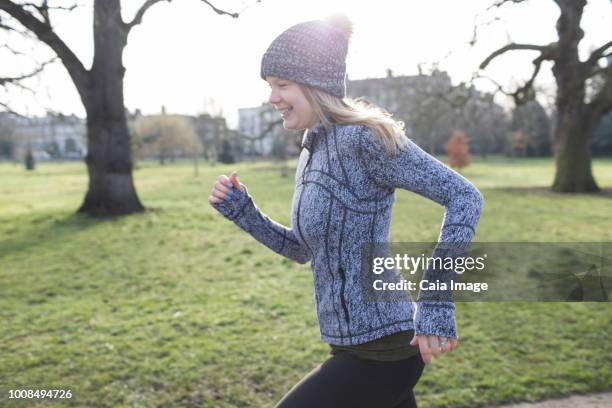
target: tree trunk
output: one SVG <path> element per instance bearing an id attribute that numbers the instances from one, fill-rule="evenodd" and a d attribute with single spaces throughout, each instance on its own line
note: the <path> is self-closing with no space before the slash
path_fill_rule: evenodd
<path id="1" fill-rule="evenodd" d="M 553 66 L 553 72 L 557 85 L 557 95 L 556 102 L 558 115 L 555 132 L 556 152 L 556 172 L 552 190 L 559 192 L 595 192 L 599 190 L 592 174 L 590 144 L 592 125 L 586 112 L 585 97 L 585 77 L 578 53 L 578 45 L 584 34 L 580 26 L 583 9 L 586 4 L 586 0 L 558 0 L 557 3 L 562 11 L 557 23 L 557 30 L 559 37 L 558 50 L 559 54 Z"/>
<path id="2" fill-rule="evenodd" d="M 429 132 L 429 140 L 430 144 L 429 149 L 430 150 L 429 154 L 433 155 L 431 156 L 435 155 L 436 145 L 435 135 L 434 135 L 433 131 L 431 132 Z"/>
<path id="3" fill-rule="evenodd" d="M 83 203 L 78 211 L 98 216 L 130 214 L 144 209 L 136 193 L 132 176 L 132 166 L 129 145 L 129 135 L 127 129 L 125 117 L 113 117 L 102 107 L 88 113 L 87 123 L 88 141 L 88 152 L 85 160 L 87 165 L 89 176 L 89 183 L 88 190 Z"/>
<path id="4" fill-rule="evenodd" d="M 597 192 L 599 189 L 592 174 L 591 163 L 591 154 L 590 149 L 591 131 L 590 127 L 585 127 L 582 115 L 575 109 L 566 110 L 563 114 L 558 116 L 555 138 L 557 142 L 556 161 L 556 172 L 554 181 L 552 186 L 552 190 L 558 192 Z"/>
<path id="5" fill-rule="evenodd" d="M 124 29 L 121 17 L 119 0 L 96 0 L 94 6 L 94 39 L 95 51 L 93 64 L 90 73 L 90 85 L 89 92 L 84 100 L 87 113 L 88 151 L 86 158 L 89 176 L 89 185 L 85 199 L 78 211 L 98 216 L 128 214 L 144 210 L 135 189 L 132 176 L 132 165 L 130 139 L 128 131 L 123 98 L 123 78 L 125 70 L 122 64 L 122 53 L 127 41 L 127 33 Z"/>

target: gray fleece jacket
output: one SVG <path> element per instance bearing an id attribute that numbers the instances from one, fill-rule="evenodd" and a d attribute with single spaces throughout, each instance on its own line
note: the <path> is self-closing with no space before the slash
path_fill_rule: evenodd
<path id="1" fill-rule="evenodd" d="M 469 181 L 424 151 L 411 141 L 393 157 L 388 156 L 377 136 L 367 126 L 338 124 L 325 128 L 320 122 L 311 130 L 305 132 L 296 173 L 292 212 L 292 228 L 288 228 L 272 220 L 256 207 L 250 195 L 235 189 L 232 198 L 212 206 L 270 249 L 300 263 L 311 262 L 315 291 L 316 308 L 322 341 L 336 345 L 357 345 L 405 330 L 414 329 L 416 333 L 457 338 L 454 307 L 451 291 L 421 291 L 415 304 L 408 292 L 402 292 L 401 298 L 393 301 L 365 301 L 361 281 L 362 244 L 390 241 L 390 225 L 396 188 L 402 188 L 427 197 L 446 208 L 438 243 L 471 243 L 483 208 L 483 196 Z M 424 274 L 429 281 L 450 282 L 453 271 L 429 270 Z"/>

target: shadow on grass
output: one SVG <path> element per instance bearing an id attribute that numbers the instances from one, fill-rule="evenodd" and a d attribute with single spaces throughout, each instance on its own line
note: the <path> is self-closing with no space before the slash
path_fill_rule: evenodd
<path id="1" fill-rule="evenodd" d="M 600 192 L 592 193 L 561 193 L 552 191 L 549 186 L 536 186 L 534 187 L 502 187 L 497 189 L 499 190 L 508 192 L 521 193 L 533 193 L 553 197 L 576 197 L 580 196 L 608 198 L 612 198 L 612 188 L 602 188 Z"/>
<path id="2" fill-rule="evenodd" d="M 56 243 L 66 242 L 77 234 L 94 227 L 117 221 L 123 217 L 94 217 L 80 213 L 44 214 L 39 214 L 4 220 L 0 219 L 0 223 L 5 225 L 0 238 L 0 259 L 10 254 L 30 250 L 42 245 L 48 245 L 50 240 Z M 149 209 L 134 216 L 160 211 L 158 209 Z"/>

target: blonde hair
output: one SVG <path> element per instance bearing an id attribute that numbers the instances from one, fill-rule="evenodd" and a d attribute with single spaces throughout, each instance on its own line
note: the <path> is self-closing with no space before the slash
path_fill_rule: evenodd
<path id="1" fill-rule="evenodd" d="M 373 130 L 380 140 L 388 154 L 393 157 L 397 154 L 398 149 L 407 145 L 408 140 L 405 134 L 405 126 L 403 121 L 395 120 L 389 112 L 362 99 L 340 98 L 313 87 L 297 83 L 310 104 L 317 118 L 322 122 L 325 127 L 329 127 L 333 123 L 358 124 L 367 126 Z"/>

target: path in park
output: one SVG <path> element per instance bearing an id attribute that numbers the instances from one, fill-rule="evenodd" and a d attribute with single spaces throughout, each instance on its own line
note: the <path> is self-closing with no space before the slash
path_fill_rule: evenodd
<path id="1" fill-rule="evenodd" d="M 612 407 L 612 392 L 604 392 L 606 393 L 601 393 L 569 397 L 557 399 L 551 399 L 536 403 L 524 403 L 500 406 L 495 408 L 608 408 Z"/>

